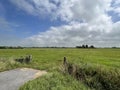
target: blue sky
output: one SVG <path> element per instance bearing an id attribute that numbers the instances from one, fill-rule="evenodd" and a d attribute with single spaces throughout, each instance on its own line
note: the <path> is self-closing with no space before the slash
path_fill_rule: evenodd
<path id="1" fill-rule="evenodd" d="M 49 27 L 53 26 L 57 26 L 62 25 L 62 23 L 65 23 L 60 21 L 60 20 L 51 21 L 49 17 L 49 16 L 44 17 L 44 16 L 41 15 L 40 17 L 36 16 L 31 16 L 33 15 L 27 14 L 27 13 L 23 11 L 18 8 L 14 7 L 16 6 L 14 5 L 8 0 L 1 0 L 0 5 L 1 3 L 1 7 L 4 8 L 0 11 L 2 12 L 0 16 L 2 17 L 0 18 L 5 18 L 9 23 L 13 23 L 14 24 L 12 30 L 13 28 L 13 30 L 16 35 L 16 36 L 20 36 L 21 39 L 21 35 L 19 34 L 22 34 L 22 37 L 26 37 L 36 34 L 40 32 L 42 32 L 46 31 Z M 12 26 L 11 24 L 10 26 Z"/>
<path id="2" fill-rule="evenodd" d="M 120 15 L 120 0 L 91 0 L 93 1 L 84 0 L 43 0 L 0 0 L 0 45 L 17 46 L 70 46 L 74 46 L 83 44 L 87 44 L 91 45 L 92 44 L 99 47 L 108 46 L 120 46 Z"/>

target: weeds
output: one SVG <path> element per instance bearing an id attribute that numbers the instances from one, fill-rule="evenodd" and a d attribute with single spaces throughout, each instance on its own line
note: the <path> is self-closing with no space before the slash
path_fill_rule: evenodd
<path id="1" fill-rule="evenodd" d="M 115 71 L 115 69 L 111 69 L 110 71 L 110 69 L 106 69 L 103 67 L 96 67 L 91 65 L 91 66 L 86 64 L 84 65 L 76 65 L 69 63 L 67 66 L 67 70 L 68 74 L 69 74 L 76 78 L 77 80 L 82 81 L 87 85 L 92 88 L 95 88 L 97 90 L 120 90 L 120 71 L 116 69 Z"/>
<path id="2" fill-rule="evenodd" d="M 1 58 L 0 61 L 0 72 L 3 71 L 13 69 L 19 67 L 21 65 L 19 63 L 14 61 L 13 58 Z"/>

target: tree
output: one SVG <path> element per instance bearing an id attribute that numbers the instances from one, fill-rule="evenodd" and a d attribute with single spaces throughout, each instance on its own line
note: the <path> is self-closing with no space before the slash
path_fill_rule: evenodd
<path id="1" fill-rule="evenodd" d="M 95 48 L 92 44 L 89 48 Z"/>
<path id="2" fill-rule="evenodd" d="M 85 48 L 88 48 L 88 45 L 85 45 Z"/>
<path id="3" fill-rule="evenodd" d="M 82 45 L 82 48 L 85 48 L 85 45 Z"/>
<path id="4" fill-rule="evenodd" d="M 80 46 L 76 46 L 76 48 L 83 48 Z"/>

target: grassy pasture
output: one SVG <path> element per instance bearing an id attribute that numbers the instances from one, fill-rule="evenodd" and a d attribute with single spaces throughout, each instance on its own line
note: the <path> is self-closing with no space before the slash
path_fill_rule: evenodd
<path id="1" fill-rule="evenodd" d="M 120 66 L 120 49 L 84 49 L 66 48 L 62 49 L 58 48 L 38 48 L 40 49 L 33 48 L 35 49 L 29 48 L 31 49 L 1 49 L 0 52 L 0 71 L 8 70 L 13 68 L 22 67 L 28 67 L 32 68 L 45 70 L 49 72 L 49 74 L 40 78 L 34 80 L 27 83 L 22 87 L 21 86 L 20 90 L 92 90 L 92 88 L 90 88 L 83 83 L 79 81 L 78 81 L 70 76 L 65 74 L 66 75 L 61 74 L 60 70 L 61 64 L 62 66 L 63 57 L 66 56 L 69 62 L 71 62 L 78 65 L 84 65 L 93 66 L 94 68 L 99 67 L 101 67 L 105 69 L 106 71 L 109 70 L 113 69 L 114 70 L 119 70 Z M 21 56 L 29 55 L 30 53 L 33 57 L 33 59 L 31 63 L 29 64 L 21 64 L 14 61 L 13 59 L 17 58 Z M 118 73 L 120 73 L 119 71 Z"/>

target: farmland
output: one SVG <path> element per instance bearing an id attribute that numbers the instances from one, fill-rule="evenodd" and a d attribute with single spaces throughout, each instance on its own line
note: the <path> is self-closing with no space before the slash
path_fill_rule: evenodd
<path id="1" fill-rule="evenodd" d="M 77 80 L 73 77 L 67 74 L 63 74 L 62 71 L 63 57 L 66 57 L 69 62 L 74 64 L 82 66 L 86 68 L 87 67 L 98 68 L 98 67 L 103 69 L 107 71 L 112 70 L 113 72 L 117 70 L 118 75 L 120 75 L 120 70 L 119 72 L 120 64 L 120 49 L 84 49 L 66 48 L 28 48 L 24 49 L 1 49 L 0 52 L 0 71 L 8 70 L 10 69 L 22 67 L 26 67 L 38 69 L 42 70 L 46 70 L 48 73 L 48 74 L 42 77 L 36 79 L 27 83 L 19 89 L 22 90 L 63 90 L 98 90 L 90 87 L 82 81 L 79 81 Z M 28 64 L 23 63 L 23 64 L 14 61 L 15 58 L 18 58 L 22 56 L 26 56 L 27 55 L 32 55 L 32 61 Z M 120 79 L 120 76 L 118 76 L 119 78 L 117 79 Z"/>

